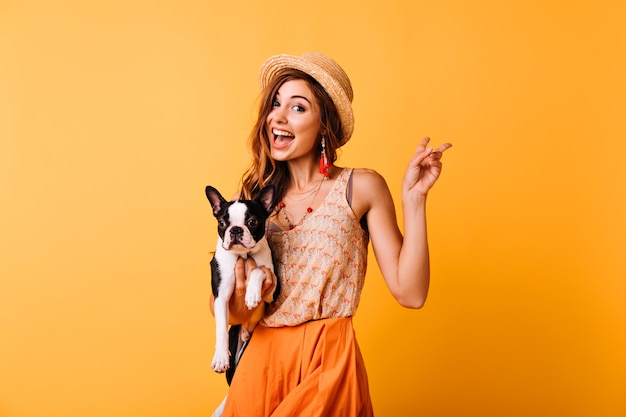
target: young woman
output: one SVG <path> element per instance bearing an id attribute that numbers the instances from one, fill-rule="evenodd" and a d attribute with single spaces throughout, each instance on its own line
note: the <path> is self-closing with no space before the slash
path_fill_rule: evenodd
<path id="1" fill-rule="evenodd" d="M 420 308 L 426 300 L 430 275 L 425 213 L 427 194 L 438 178 L 442 167 L 441 156 L 450 144 L 430 148 L 428 138 L 422 139 L 409 162 L 402 184 L 403 234 L 398 227 L 393 200 L 384 179 L 372 170 L 335 167 L 336 150 L 351 138 L 354 122 L 351 105 L 353 94 L 349 78 L 336 62 L 322 54 L 306 53 L 300 56 L 278 55 L 271 57 L 263 64 L 260 74 L 263 91 L 258 120 L 250 137 L 253 162 L 243 177 L 241 195 L 249 199 L 269 182 L 277 185 L 276 210 L 269 220 L 268 237 L 275 262 L 275 274 L 266 270 L 266 292 L 278 278 L 281 285 L 280 295 L 267 309 L 238 366 L 230 388 L 223 416 L 369 416 L 373 413 L 364 363 L 355 337 L 351 318 L 356 312 L 365 278 L 368 245 L 370 240 L 381 272 L 391 293 L 400 304 L 409 308 Z M 236 292 L 231 301 L 231 323 L 242 322 L 250 312 L 245 309 L 241 290 Z M 245 268 L 242 260 L 236 268 L 239 287 L 245 280 Z"/>

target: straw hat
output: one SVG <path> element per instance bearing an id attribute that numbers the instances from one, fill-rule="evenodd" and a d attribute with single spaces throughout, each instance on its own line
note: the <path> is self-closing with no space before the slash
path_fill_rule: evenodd
<path id="1" fill-rule="evenodd" d="M 340 118 L 343 132 L 343 138 L 338 146 L 342 146 L 349 140 L 353 132 L 354 126 L 354 118 L 351 105 L 353 98 L 353 91 L 349 78 L 342 68 L 331 58 L 322 54 L 313 52 L 308 52 L 298 56 L 285 54 L 275 55 L 267 59 L 260 68 L 260 86 L 264 89 L 281 70 L 291 68 L 305 72 L 319 82 L 335 104 Z"/>

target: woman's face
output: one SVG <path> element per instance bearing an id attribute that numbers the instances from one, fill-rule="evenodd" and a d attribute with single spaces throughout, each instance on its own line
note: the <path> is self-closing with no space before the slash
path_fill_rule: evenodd
<path id="1" fill-rule="evenodd" d="M 266 119 L 266 126 L 270 140 L 271 155 L 273 159 L 280 161 L 287 161 L 305 157 L 316 156 L 318 148 L 321 126 L 320 111 L 319 106 L 307 82 L 300 79 L 286 81 L 279 89 L 273 100 L 272 109 Z"/>

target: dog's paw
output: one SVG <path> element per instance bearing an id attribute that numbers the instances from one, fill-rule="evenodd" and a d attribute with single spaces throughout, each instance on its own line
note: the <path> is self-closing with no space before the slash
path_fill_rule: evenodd
<path id="1" fill-rule="evenodd" d="M 214 371 L 218 373 L 222 373 L 229 369 L 230 360 L 228 351 L 224 352 L 216 351 L 212 362 L 211 367 Z"/>
<path id="2" fill-rule="evenodd" d="M 245 301 L 247 308 L 251 310 L 252 309 L 258 306 L 261 301 L 261 293 L 260 289 L 254 288 L 252 286 L 248 286 L 245 297 Z"/>

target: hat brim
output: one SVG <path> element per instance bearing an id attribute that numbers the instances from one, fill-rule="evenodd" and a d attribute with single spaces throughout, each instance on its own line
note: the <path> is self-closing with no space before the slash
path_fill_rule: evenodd
<path id="1" fill-rule="evenodd" d="M 268 85 L 280 71 L 290 68 L 297 69 L 309 75 L 319 82 L 326 92 L 330 97 L 335 105 L 342 125 L 343 137 L 338 146 L 344 145 L 351 138 L 354 128 L 354 118 L 351 103 L 351 99 L 347 94 L 345 89 L 325 67 L 329 64 L 324 61 L 325 56 L 310 53 L 297 56 L 285 54 L 275 55 L 267 59 L 261 67 L 259 75 L 262 90 Z M 351 87 L 349 86 L 351 95 Z"/>

